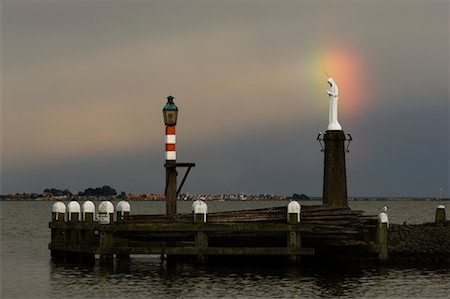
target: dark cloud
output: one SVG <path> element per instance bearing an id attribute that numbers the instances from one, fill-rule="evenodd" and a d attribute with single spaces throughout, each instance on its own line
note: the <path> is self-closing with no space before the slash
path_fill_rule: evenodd
<path id="1" fill-rule="evenodd" d="M 357 110 L 342 90 L 340 123 L 354 133 L 355 141 L 348 159 L 349 193 L 355 195 L 434 195 L 440 186 L 449 194 L 449 30 L 448 1 L 349 1 L 340 1 L 214 2 L 206 1 L 38 1 L 4 1 L 2 7 L 2 193 L 18 191 L 37 191 L 50 186 L 79 189 L 98 184 L 109 184 L 129 192 L 161 192 L 163 183 L 161 109 L 166 95 L 173 93 L 180 108 L 179 156 L 197 163 L 186 188 L 193 192 L 252 192 L 321 194 L 322 156 L 314 139 L 316 132 L 325 129 L 327 116 L 325 85 L 312 86 L 310 78 L 324 66 L 318 61 L 312 70 L 309 64 L 327 50 L 338 46 L 362 55 L 361 74 L 364 78 L 346 88 L 361 89 L 358 101 L 364 109 Z"/>

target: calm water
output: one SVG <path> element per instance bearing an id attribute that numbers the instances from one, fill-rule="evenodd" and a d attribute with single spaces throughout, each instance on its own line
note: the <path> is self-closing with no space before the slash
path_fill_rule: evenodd
<path id="1" fill-rule="evenodd" d="M 379 268 L 349 267 L 345 269 L 325 269 L 259 265 L 201 266 L 189 264 L 179 264 L 175 266 L 168 266 L 160 261 L 158 256 L 144 256 L 132 257 L 130 262 L 116 263 L 111 267 L 95 267 L 55 264 L 51 262 L 48 247 L 50 235 L 48 224 L 51 217 L 51 202 L 0 202 L 1 212 L 1 298 L 296 298 L 300 297 L 311 298 L 324 297 L 383 298 L 387 297 L 414 298 L 450 298 L 450 269 L 445 267 L 429 268 Z M 410 202 L 350 202 L 351 208 L 365 210 L 370 214 L 375 214 L 385 203 L 388 207 L 391 223 L 420 223 L 433 221 L 435 209 L 439 202 Z M 281 202 L 208 202 L 210 212 L 238 209 L 267 207 L 284 204 Z M 153 214 L 164 213 L 164 202 L 131 202 L 132 214 Z M 180 202 L 179 207 L 180 212 L 189 212 L 191 202 Z M 311 201 L 304 204 L 317 204 Z"/>

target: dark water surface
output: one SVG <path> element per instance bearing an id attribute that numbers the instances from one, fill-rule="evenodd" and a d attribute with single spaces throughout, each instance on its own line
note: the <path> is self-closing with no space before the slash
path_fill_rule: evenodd
<path id="1" fill-rule="evenodd" d="M 161 262 L 158 256 L 132 256 L 131 260 L 126 262 L 115 261 L 113 266 L 88 266 L 56 264 L 50 260 L 50 253 L 47 247 L 51 237 L 48 223 L 51 217 L 51 206 L 54 202 L 0 202 L 1 244 L 1 298 L 294 298 L 341 297 L 364 298 L 450 298 L 450 270 L 446 266 L 429 268 L 396 268 L 366 267 L 359 265 L 350 265 L 344 268 L 331 268 L 295 267 L 283 265 L 215 265 L 201 266 L 193 264 L 180 264 L 169 266 Z M 365 210 L 370 214 L 376 214 L 379 208 L 386 204 L 389 208 L 390 221 L 396 223 L 420 223 L 433 221 L 435 209 L 439 202 L 430 202 L 407 201 L 403 202 L 350 202 L 351 208 Z M 276 206 L 286 204 L 283 202 L 214 202 L 208 203 L 209 212 Z M 164 202 L 131 202 L 132 214 L 156 214 L 163 213 L 165 209 Z M 190 212 L 190 202 L 180 202 L 179 212 Z M 317 204 L 312 201 L 304 204 Z"/>

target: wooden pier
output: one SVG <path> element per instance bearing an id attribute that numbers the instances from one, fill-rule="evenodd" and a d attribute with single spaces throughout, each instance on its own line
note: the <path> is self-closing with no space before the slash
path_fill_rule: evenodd
<path id="1" fill-rule="evenodd" d="M 53 218 L 49 225 L 52 232 L 51 243 L 48 245 L 54 259 L 61 258 L 67 260 L 84 260 L 91 261 L 98 257 L 101 263 L 111 263 L 114 258 L 127 258 L 134 254 L 157 254 L 164 258 L 195 258 L 200 262 L 206 262 L 209 256 L 284 256 L 288 262 L 297 263 L 303 256 L 324 255 L 349 255 L 356 248 L 363 248 L 365 252 L 374 252 L 373 245 L 376 240 L 376 216 L 363 216 L 361 211 L 353 211 L 346 207 L 322 206 L 302 206 L 298 216 L 289 212 L 287 207 L 280 207 L 263 209 L 203 214 L 178 214 L 174 216 L 158 215 L 133 215 L 128 212 L 109 213 L 109 223 L 95 222 L 93 213 L 53 212 Z"/>
<path id="2" fill-rule="evenodd" d="M 324 155 L 324 176 L 323 205 L 303 206 L 293 200 L 286 207 L 207 214 L 207 203 L 200 201 L 193 202 L 193 214 L 177 214 L 177 198 L 189 172 L 196 163 L 179 163 L 176 159 L 176 129 L 178 109 L 170 95 L 162 111 L 166 128 L 165 159 L 166 179 L 165 189 L 166 215 L 131 215 L 129 202 L 122 201 L 117 204 L 117 214 L 114 216 L 114 205 L 108 201 L 100 202 L 96 218 L 94 202 L 83 202 L 83 210 L 78 202 L 72 201 L 67 206 L 61 202 L 56 202 L 52 208 L 53 218 L 49 225 L 52 237 L 49 246 L 53 258 L 62 258 L 66 260 L 95 260 L 97 255 L 102 263 L 111 263 L 115 258 L 128 258 L 133 254 L 158 254 L 165 259 L 180 257 L 195 258 L 200 262 L 206 262 L 208 257 L 241 256 L 280 256 L 293 263 L 300 261 L 302 256 L 312 257 L 317 261 L 367 259 L 385 263 L 389 260 L 389 250 L 400 255 L 405 252 L 432 252 L 446 260 L 450 260 L 450 240 L 444 237 L 450 234 L 443 204 L 436 212 L 436 229 L 397 227 L 390 235 L 387 207 L 383 208 L 377 216 L 366 216 L 360 211 L 351 210 L 348 206 L 345 156 L 353 139 L 349 133 L 345 134 L 337 119 L 338 87 L 330 76 L 327 81 L 331 88 L 327 91 L 330 103 L 329 124 L 324 135 L 320 132 L 317 137 Z M 177 168 L 187 168 L 180 185 L 177 185 Z M 419 244 L 415 242 L 423 235 L 430 237 Z M 430 244 L 444 245 L 431 248 Z M 394 241 L 388 246 L 389 238 Z"/>

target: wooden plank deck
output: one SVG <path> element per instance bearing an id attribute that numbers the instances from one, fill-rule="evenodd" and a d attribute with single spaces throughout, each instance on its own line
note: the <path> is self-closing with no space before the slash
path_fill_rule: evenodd
<path id="1" fill-rule="evenodd" d="M 179 214 L 173 217 L 162 215 L 130 215 L 109 224 L 101 224 L 94 222 L 71 221 L 67 222 L 59 220 L 50 222 L 49 226 L 52 230 L 52 242 L 48 245 L 53 255 L 82 254 L 91 256 L 98 254 L 106 260 L 112 260 L 112 255 L 147 254 L 157 254 L 173 256 L 195 256 L 203 260 L 206 256 L 223 255 L 287 256 L 291 261 L 296 261 L 299 256 L 316 254 L 315 247 L 332 246 L 363 246 L 367 245 L 364 235 L 375 229 L 376 217 L 362 216 L 362 211 L 353 211 L 347 208 L 324 206 L 302 206 L 300 223 L 287 223 L 287 207 L 213 213 L 208 214 L 206 223 L 195 223 L 193 214 Z"/>

